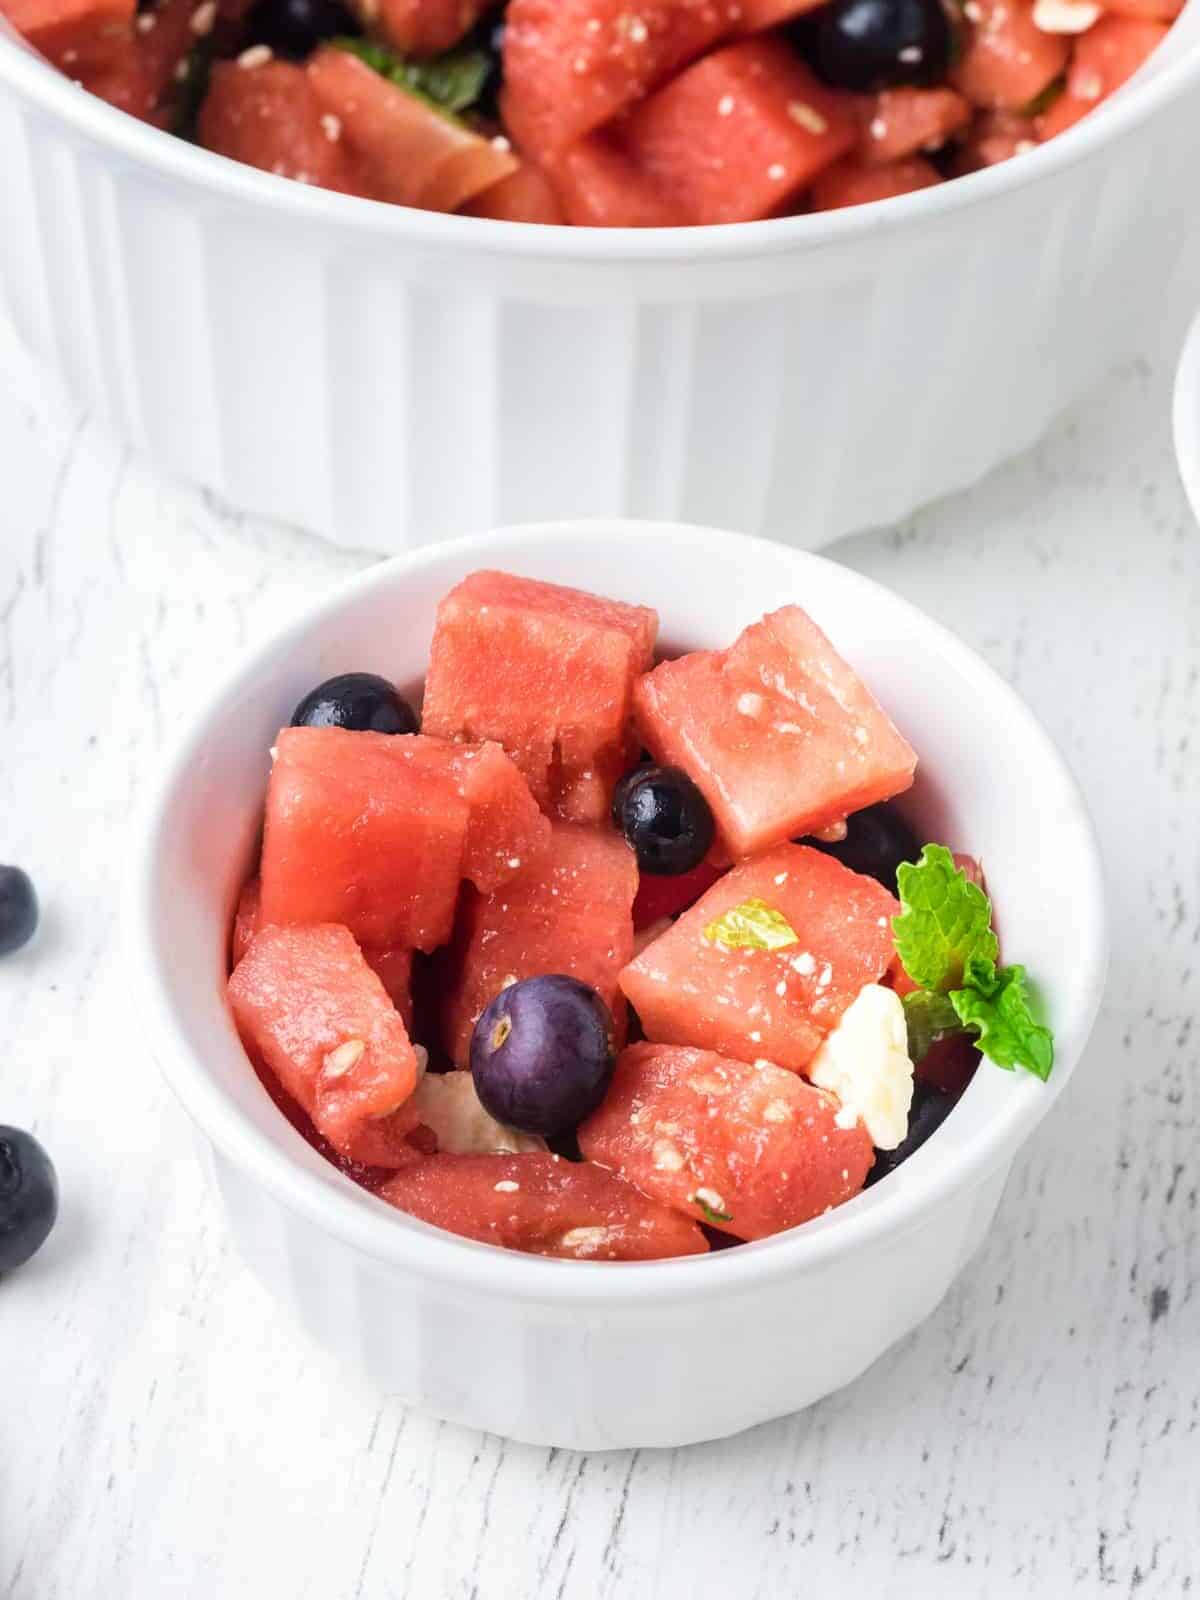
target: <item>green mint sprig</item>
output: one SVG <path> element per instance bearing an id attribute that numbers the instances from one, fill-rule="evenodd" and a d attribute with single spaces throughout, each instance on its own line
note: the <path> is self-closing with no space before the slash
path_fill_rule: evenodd
<path id="1" fill-rule="evenodd" d="M 909 1027 L 910 1054 L 917 1062 L 937 1040 L 959 1030 L 974 1034 L 979 1050 L 996 1064 L 1010 1071 L 1020 1066 L 1044 1081 L 1050 1076 L 1054 1058 L 1052 1033 L 1034 1018 L 1022 966 L 997 967 L 998 948 L 988 896 L 956 866 L 950 851 L 942 845 L 925 845 L 919 863 L 901 865 L 896 876 L 902 911 L 892 922 L 896 949 L 906 973 L 920 989 L 903 1000 Z"/>
<path id="2" fill-rule="evenodd" d="M 337 37 L 332 42 L 336 47 L 354 55 L 390 82 L 416 96 L 443 113 L 456 118 L 479 100 L 487 83 L 492 64 L 485 51 L 459 48 L 425 60 L 410 60 L 374 42 L 352 37 Z"/>

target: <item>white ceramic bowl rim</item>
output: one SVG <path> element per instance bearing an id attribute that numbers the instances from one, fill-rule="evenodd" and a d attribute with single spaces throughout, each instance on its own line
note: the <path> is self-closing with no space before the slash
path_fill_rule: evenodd
<path id="1" fill-rule="evenodd" d="M 1138 75 L 1098 111 L 1056 138 L 1021 157 L 916 193 L 862 206 L 760 222 L 671 229 L 604 229 L 524 224 L 429 212 L 341 195 L 264 173 L 158 130 L 92 96 L 0 29 L 0 75 L 31 101 L 80 132 L 165 175 L 195 184 L 216 196 L 233 197 L 305 221 L 424 244 L 459 247 L 471 253 L 602 262 L 695 259 L 726 260 L 804 247 L 817 248 L 842 240 L 921 223 L 1033 185 L 1078 162 L 1134 128 L 1200 78 L 1200 40 L 1192 41 L 1177 59 Z"/>
<path id="2" fill-rule="evenodd" d="M 541 1301 L 624 1303 L 700 1297 L 805 1268 L 913 1228 L 956 1188 L 983 1178 L 1029 1134 L 1061 1092 L 1088 1037 L 1102 991 L 1107 958 L 1102 872 L 1094 835 L 1074 779 L 1043 729 L 1012 689 L 958 638 L 905 601 L 858 574 L 815 555 L 793 553 L 799 570 L 836 567 L 839 581 L 865 595 L 883 593 L 899 617 L 928 631 L 980 705 L 997 704 L 1017 731 L 1024 775 L 1035 773 L 1071 802 L 1087 872 L 1075 891 L 1073 991 L 1057 1030 L 1058 1063 L 1048 1085 L 1020 1072 L 1012 1077 L 1003 1112 L 943 1159 L 908 1164 L 905 1183 L 880 1185 L 805 1227 L 710 1256 L 621 1265 L 543 1259 L 501 1250 L 418 1224 L 353 1185 L 332 1167 L 320 1175 L 301 1167 L 232 1104 L 182 1037 L 168 979 L 168 953 L 157 947 L 153 932 L 163 825 L 224 719 L 269 658 L 289 653 L 310 630 L 399 567 L 412 575 L 457 556 L 487 565 L 495 557 L 496 538 L 519 536 L 527 546 L 569 538 L 571 524 L 506 529 L 422 548 L 371 568 L 344 584 L 254 651 L 225 682 L 181 739 L 169 761 L 138 837 L 144 841 L 130 880 L 126 920 L 129 965 L 158 1062 L 186 1109 L 226 1158 L 256 1175 L 281 1201 L 375 1259 L 406 1265 L 442 1281 L 468 1283 L 511 1298 Z M 630 544 L 629 559 L 635 561 L 647 537 L 667 528 L 603 520 L 606 542 Z M 670 532 L 718 556 L 736 536 L 752 547 L 765 542 L 715 530 L 672 526 Z"/>

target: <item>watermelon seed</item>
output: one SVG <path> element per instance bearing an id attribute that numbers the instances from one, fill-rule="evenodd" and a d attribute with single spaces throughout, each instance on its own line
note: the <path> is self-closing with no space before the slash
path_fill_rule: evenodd
<path id="1" fill-rule="evenodd" d="M 366 1046 L 364 1041 L 359 1039 L 350 1039 L 327 1053 L 324 1059 L 324 1069 L 326 1076 L 335 1078 L 343 1076 L 355 1066 L 364 1054 Z"/>

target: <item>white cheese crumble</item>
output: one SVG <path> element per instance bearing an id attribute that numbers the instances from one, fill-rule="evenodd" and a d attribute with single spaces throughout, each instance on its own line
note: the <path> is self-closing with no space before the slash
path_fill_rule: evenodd
<path id="1" fill-rule="evenodd" d="M 423 1076 L 412 1098 L 412 1105 L 420 1123 L 430 1128 L 436 1136 L 439 1152 L 457 1154 L 516 1153 L 546 1150 L 542 1138 L 506 1127 L 491 1117 L 479 1101 L 471 1073 L 462 1069 L 443 1074 L 434 1073 Z"/>
<path id="2" fill-rule="evenodd" d="M 1088 30 L 1097 22 L 1102 14 L 1102 7 L 1089 0 L 1035 0 L 1033 11 L 1033 20 L 1037 29 L 1051 34 L 1068 35 L 1078 34 Z"/>
<path id="3" fill-rule="evenodd" d="M 841 1103 L 835 1119 L 839 1127 L 851 1127 L 860 1120 L 877 1149 L 897 1149 L 906 1135 L 913 1090 L 913 1068 L 907 1053 L 907 1031 L 901 999 L 892 989 L 870 983 L 863 988 L 812 1059 L 808 1073 L 811 1083 L 834 1094 Z"/>

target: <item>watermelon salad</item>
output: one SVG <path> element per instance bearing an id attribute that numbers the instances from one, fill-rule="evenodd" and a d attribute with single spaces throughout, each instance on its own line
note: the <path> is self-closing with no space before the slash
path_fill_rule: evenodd
<path id="1" fill-rule="evenodd" d="M 637 227 L 732 223 L 849 206 L 919 190 L 1020 154 L 1073 125 L 1128 79 L 1161 41 L 1184 0 L 29 0 L 27 0 L 0 0 L 0 10 L 28 41 L 76 82 L 131 114 L 264 171 L 336 191 L 424 209 L 518 222 Z"/>
<path id="2" fill-rule="evenodd" d="M 444 596 L 437 612 L 420 715 L 385 677 L 352 671 L 317 685 L 272 746 L 260 858 L 233 911 L 228 999 L 249 1059 L 282 1114 L 343 1173 L 401 1211 L 467 1238 L 543 1256 L 601 1261 L 672 1258 L 764 1238 L 810 1222 L 889 1174 L 939 1129 L 984 1056 L 1045 1078 L 1053 1066 L 1052 1036 L 1035 1018 L 1022 967 L 1002 964 L 979 863 L 921 839 L 894 800 L 911 786 L 918 756 L 863 682 L 799 605 L 784 604 L 722 648 L 657 659 L 658 616 L 648 608 L 502 572 L 475 571 Z"/>

